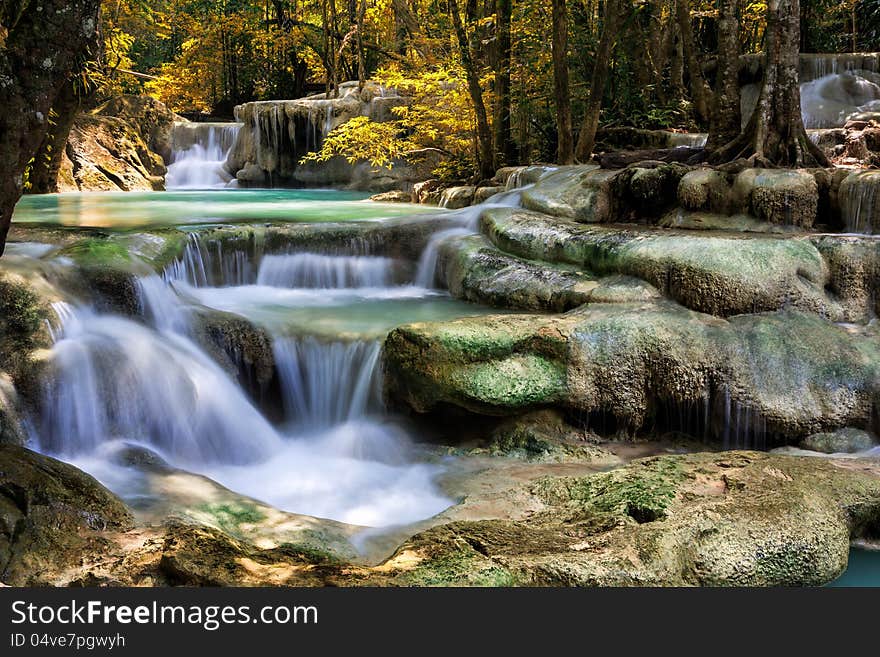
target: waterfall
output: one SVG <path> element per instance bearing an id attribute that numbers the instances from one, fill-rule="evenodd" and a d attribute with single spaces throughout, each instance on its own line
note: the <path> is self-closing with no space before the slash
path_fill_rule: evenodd
<path id="1" fill-rule="evenodd" d="M 436 232 L 429 240 L 420 257 L 414 282 L 417 287 L 430 288 L 435 287 L 437 264 L 441 245 L 447 240 L 477 233 L 479 228 L 479 220 L 484 210 L 491 207 L 519 207 L 521 203 L 522 191 L 532 186 L 528 185 L 524 187 L 507 190 L 494 195 L 481 204 L 464 208 L 450 214 L 459 226 Z M 517 176 L 517 172 L 510 177 Z"/>
<path id="2" fill-rule="evenodd" d="M 252 284 L 256 279 L 256 271 L 254 262 L 261 254 L 260 246 L 251 242 L 234 241 L 232 245 L 224 244 L 223 240 L 204 240 L 195 232 L 188 236 L 187 244 L 181 257 L 170 264 L 164 272 L 164 278 L 168 281 L 182 281 L 196 287 L 219 286 L 238 286 Z"/>
<path id="3" fill-rule="evenodd" d="M 194 343 L 180 334 L 148 328 L 132 320 L 78 308 L 64 320 L 63 331 L 51 351 L 51 372 L 45 391 L 39 430 L 40 449 L 65 456 L 77 456 L 93 452 L 106 442 L 122 440 L 145 444 L 176 463 L 192 466 L 218 462 L 241 464 L 263 460 L 280 447 L 280 436 L 257 411 L 230 377 Z"/>
<path id="4" fill-rule="evenodd" d="M 827 128 L 843 126 L 851 115 L 867 111 L 880 111 L 880 75 L 866 71 L 848 71 L 841 73 L 832 73 L 801 84 L 801 105 L 805 128 Z"/>
<path id="5" fill-rule="evenodd" d="M 840 190 L 840 201 L 842 217 L 847 232 L 869 234 L 874 233 L 876 228 L 880 228 L 880 195 L 878 191 L 880 187 L 880 172 L 874 171 L 853 172 L 844 180 Z"/>
<path id="6" fill-rule="evenodd" d="M 273 348 L 278 372 L 282 383 L 284 406 L 287 420 L 293 424 L 313 429 L 325 429 L 381 412 L 383 408 L 381 398 L 380 358 L 381 344 L 378 340 L 345 342 L 341 341 L 325 342 L 313 337 L 276 339 Z"/>
<path id="7" fill-rule="evenodd" d="M 172 136 L 172 159 L 166 174 L 166 188 L 171 189 L 202 189 L 227 186 L 234 178 L 224 167 L 227 156 L 233 145 L 241 127 L 239 123 L 188 123 L 179 122 L 174 125 Z"/>
<path id="8" fill-rule="evenodd" d="M 292 288 L 310 288 L 327 289 L 338 288 L 387 287 L 392 284 L 394 260 L 390 258 L 370 256 L 344 256 L 309 253 L 300 253 L 289 255 L 269 255 L 262 259 L 256 281 L 258 285 Z"/>

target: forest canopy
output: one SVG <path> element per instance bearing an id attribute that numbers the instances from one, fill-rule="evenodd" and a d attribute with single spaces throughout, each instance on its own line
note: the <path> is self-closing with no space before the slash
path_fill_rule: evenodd
<path id="1" fill-rule="evenodd" d="M 588 103 L 604 28 L 613 21 L 615 27 L 600 101 L 602 126 L 633 125 L 645 128 L 705 129 L 708 118 L 693 87 L 698 82 L 688 63 L 714 61 L 720 2 L 661 0 L 556 0 L 292 0 L 119 0 L 103 4 L 106 94 L 148 92 L 178 112 L 209 114 L 230 119 L 234 106 L 247 101 L 298 97 L 331 89 L 341 81 L 366 78 L 389 84 L 404 84 L 428 97 L 430 88 L 443 81 L 460 85 L 439 105 L 451 111 L 435 113 L 430 128 L 416 138 L 417 145 L 435 145 L 440 138 L 456 156 L 469 152 L 467 145 L 480 130 L 480 100 L 485 108 L 485 130 L 493 130 L 500 161 L 553 160 L 558 147 L 552 47 L 554 39 L 553 6 L 561 4 L 564 11 L 570 111 L 577 127 Z M 880 0 L 805 0 L 801 4 L 801 52 L 871 51 L 880 49 Z M 767 6 L 765 0 L 736 2 L 739 45 L 743 53 L 757 53 L 763 48 Z M 470 66 L 481 98 L 466 93 Z M 409 116 L 400 127 L 425 126 L 424 116 Z M 679 4 L 684 4 L 691 34 L 683 34 Z M 398 144 L 383 151 L 382 160 L 405 145 Z M 389 138 L 380 132 L 373 139 Z"/>

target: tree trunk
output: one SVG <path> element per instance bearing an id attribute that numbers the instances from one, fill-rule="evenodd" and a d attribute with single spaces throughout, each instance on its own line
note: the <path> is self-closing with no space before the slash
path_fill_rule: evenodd
<path id="1" fill-rule="evenodd" d="M 676 11 L 685 62 L 687 66 L 691 92 L 695 112 L 700 123 L 705 125 L 709 123 L 710 115 L 711 89 L 704 79 L 700 62 L 694 41 L 691 19 L 689 0 L 676 0 Z"/>
<path id="2" fill-rule="evenodd" d="M 829 166 L 828 159 L 808 137 L 804 128 L 801 112 L 799 84 L 799 0 L 768 0 L 764 74 L 758 102 L 746 128 L 738 137 L 711 155 L 712 162 L 722 162 L 745 158 L 750 159 L 753 164 L 764 166 L 797 167 Z"/>
<path id="3" fill-rule="evenodd" d="M 97 57 L 99 0 L 34 0 L 16 3 L 3 0 L 0 4 L 0 20 L 4 29 L 0 36 L 0 106 L 0 233 L 0 256 L 4 249 L 14 207 L 23 191 L 25 169 L 44 139 L 49 128 L 49 113 L 63 87 L 89 57 Z M 63 20 L 57 20 L 55 16 L 64 16 Z"/>
<path id="4" fill-rule="evenodd" d="M 505 164 L 511 164 L 515 161 L 515 157 L 511 133 L 511 95 L 510 91 L 511 79 L 511 34 L 512 0 L 498 0 L 497 9 L 498 20 L 497 27 L 498 60 L 496 69 L 495 84 L 495 89 L 497 101 L 497 108 L 495 120 L 495 147 L 498 157 L 498 161 Z"/>
<path id="5" fill-rule="evenodd" d="M 459 11 L 457 0 L 448 0 L 449 11 L 453 24 L 468 85 L 468 89 L 475 112 L 477 123 L 478 159 L 479 173 L 482 179 L 493 178 L 495 171 L 493 138 L 484 101 L 478 72 L 472 58 L 466 32 Z"/>
<path id="6" fill-rule="evenodd" d="M 554 72 L 554 84 L 558 141 L 557 160 L 559 164 L 571 164 L 574 160 L 574 147 L 572 131 L 572 121 L 568 64 L 567 58 L 568 50 L 567 10 L 565 0 L 553 0 L 552 7 L 552 21 L 553 25 L 552 48 Z"/>
<path id="7" fill-rule="evenodd" d="M 358 77 L 359 87 L 362 91 L 366 80 L 366 76 L 363 33 L 364 27 L 364 21 L 366 9 L 366 0 L 360 0 L 357 16 L 357 47 L 358 69 Z"/>
<path id="8" fill-rule="evenodd" d="M 576 160 L 583 162 L 588 160 L 594 148 L 604 90 L 608 75 L 611 55 L 616 38 L 621 16 L 621 0 L 606 0 L 605 4 L 604 23 L 591 78 L 591 84 L 585 113 L 575 151 Z"/>
<path id="9" fill-rule="evenodd" d="M 718 15 L 718 43 L 716 85 L 713 101 L 709 134 L 706 149 L 712 151 L 730 142 L 740 134 L 742 120 L 741 116 L 740 93 L 738 77 L 740 50 L 740 33 L 738 17 L 739 0 L 719 0 Z"/>
<path id="10" fill-rule="evenodd" d="M 58 191 L 58 177 L 69 134 L 81 105 L 81 100 L 76 90 L 75 81 L 71 78 L 63 87 L 52 107 L 50 126 L 34 157 L 28 173 L 29 193 L 53 193 Z"/>

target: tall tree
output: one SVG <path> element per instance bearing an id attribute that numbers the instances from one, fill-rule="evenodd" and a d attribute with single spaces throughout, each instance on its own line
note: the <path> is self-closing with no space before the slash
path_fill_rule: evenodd
<path id="1" fill-rule="evenodd" d="M 592 71 L 590 87 L 584 118 L 581 127 L 575 151 L 576 160 L 583 162 L 589 159 L 594 147 L 605 86 L 608 76 L 612 51 L 617 38 L 617 34 L 622 14 L 621 0 L 606 0 L 602 31 Z"/>
<path id="2" fill-rule="evenodd" d="M 0 81 L 0 108 L 0 184 L 0 256 L 4 249 L 14 207 L 23 192 L 25 170 L 45 138 L 50 126 L 49 113 L 71 76 L 81 70 L 88 59 L 97 56 L 99 28 L 99 0 L 0 0 Z"/>
<path id="3" fill-rule="evenodd" d="M 676 0 L 676 12 L 683 54 L 687 68 L 692 100 L 694 105 L 694 109 L 698 119 L 704 125 L 710 122 L 711 90 L 703 75 L 698 53 L 694 39 L 692 26 L 689 0 Z"/>
<path id="4" fill-rule="evenodd" d="M 572 129 L 572 120 L 569 81 L 568 58 L 568 32 L 567 9 L 565 0 L 552 0 L 552 21 L 553 25 L 552 48 L 554 76 L 554 90 L 556 110 L 557 139 L 557 160 L 559 164 L 571 164 L 574 160 L 574 147 Z"/>
<path id="5" fill-rule="evenodd" d="M 511 136 L 511 65 L 512 53 L 511 38 L 512 0 L 497 0 L 497 31 L 498 59 L 495 78 L 496 109 L 495 124 L 495 146 L 500 162 L 511 164 L 515 161 L 514 147 Z"/>
<path id="6" fill-rule="evenodd" d="M 739 135 L 741 128 L 740 92 L 738 79 L 740 50 L 739 8 L 740 0 L 718 0 L 718 10 L 717 31 L 718 35 L 716 83 L 712 104 L 709 134 L 706 147 L 707 151 L 713 151 L 733 140 Z"/>
<path id="7" fill-rule="evenodd" d="M 474 62 L 467 34 L 458 7 L 457 0 L 448 0 L 448 9 L 453 23 L 462 64 L 466 76 L 469 94 L 474 107 L 477 125 L 478 158 L 479 174 L 484 180 L 494 177 L 495 169 L 493 135 L 491 129 L 480 83 L 479 73 Z"/>
<path id="8" fill-rule="evenodd" d="M 797 167 L 828 166 L 827 156 L 807 137 L 801 114 L 799 79 L 800 0 L 768 0 L 763 81 L 758 101 L 744 132 L 712 155 L 711 161 L 720 162 L 746 158 L 759 165 L 768 166 Z"/>

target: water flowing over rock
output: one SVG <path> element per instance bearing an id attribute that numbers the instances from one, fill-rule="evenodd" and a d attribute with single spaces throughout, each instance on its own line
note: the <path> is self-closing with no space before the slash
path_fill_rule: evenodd
<path id="1" fill-rule="evenodd" d="M 302 288 L 317 288 L 330 289 L 334 288 L 387 287 L 392 283 L 394 261 L 389 258 L 370 256 L 339 256 L 308 253 L 278 256 L 265 256 L 261 262 L 255 284 L 279 287 Z"/>
<path id="2" fill-rule="evenodd" d="M 159 333 L 126 319 L 77 310 L 65 323 L 64 333 L 52 350 L 51 367 L 38 434 L 40 447 L 47 452 L 72 457 L 93 453 L 102 443 L 121 438 L 146 444 L 179 463 L 194 466 L 215 462 L 247 463 L 263 459 L 278 448 L 281 438 L 261 416 L 221 368 L 190 340 L 179 334 L 169 332 Z"/>
<path id="3" fill-rule="evenodd" d="M 841 211 L 846 232 L 859 233 L 874 233 L 880 230 L 880 172 L 874 171 L 862 171 L 849 174 L 841 183 L 839 192 Z"/>
<path id="4" fill-rule="evenodd" d="M 369 81 L 361 91 L 357 82 L 347 82 L 340 85 L 339 97 L 329 99 L 323 94 L 296 100 L 262 101 L 243 104 L 236 108 L 236 118 L 243 126 L 226 161 L 226 170 L 243 185 L 262 186 L 345 186 L 377 192 L 411 188 L 412 184 L 429 178 L 431 170 L 437 165 L 437 154 L 428 153 L 419 162 L 395 161 L 390 169 L 373 167 L 368 163 L 349 164 L 343 157 L 335 157 L 325 163 L 301 162 L 303 156 L 320 149 L 324 139 L 331 131 L 354 117 L 363 116 L 379 122 L 393 119 L 391 108 L 407 104 L 407 100 L 395 91 Z"/>
<path id="5" fill-rule="evenodd" d="M 177 122 L 172 133 L 172 152 L 166 176 L 166 189 L 202 189 L 227 186 L 233 179 L 223 166 L 242 126 L 237 123 L 203 123 Z"/>

